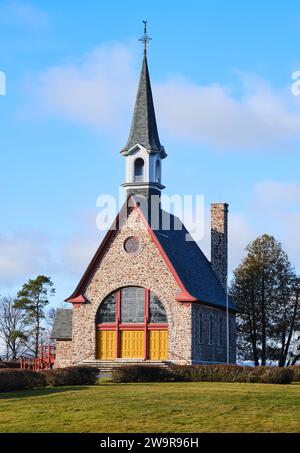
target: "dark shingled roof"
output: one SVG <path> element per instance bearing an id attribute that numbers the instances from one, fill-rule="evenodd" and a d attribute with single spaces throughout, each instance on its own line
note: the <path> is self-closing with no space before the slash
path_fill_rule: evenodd
<path id="1" fill-rule="evenodd" d="M 170 215 L 170 229 L 153 230 L 154 233 L 171 262 L 187 291 L 198 300 L 217 307 L 226 308 L 226 295 L 224 290 L 215 273 L 212 268 L 210 263 L 181 221 L 173 215 L 163 211 L 163 215 Z M 239 311 L 236 307 L 229 298 L 229 309 L 233 311 Z"/>
<path id="2" fill-rule="evenodd" d="M 138 89 L 130 132 L 128 142 L 121 152 L 125 153 L 137 144 L 144 146 L 147 150 L 157 152 L 164 152 L 163 148 L 160 143 L 157 127 L 154 107 L 151 87 L 149 74 L 146 55 L 145 54 L 143 62 L 141 74 Z"/>
<path id="3" fill-rule="evenodd" d="M 51 333 L 50 337 L 51 339 L 62 340 L 71 340 L 72 338 L 72 309 L 57 309 L 53 327 Z"/>

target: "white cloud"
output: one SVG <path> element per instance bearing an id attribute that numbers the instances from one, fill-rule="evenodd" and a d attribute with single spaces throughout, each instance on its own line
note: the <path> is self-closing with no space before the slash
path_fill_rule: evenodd
<path id="1" fill-rule="evenodd" d="M 269 86 L 267 82 L 253 76 L 239 74 L 238 84 L 242 91 L 242 96 L 235 96 L 229 88 L 220 84 L 202 85 L 188 80 L 182 76 L 169 79 L 162 83 L 152 82 L 156 108 L 159 119 L 159 127 L 162 133 L 169 134 L 181 140 L 202 144 L 207 144 L 220 149 L 258 149 L 262 150 L 287 149 L 300 139 L 300 109 L 294 98 L 285 92 L 278 93 Z M 76 63 L 69 63 L 49 68 L 34 81 L 34 90 L 40 102 L 48 112 L 67 119 L 112 133 L 124 123 L 124 118 L 131 114 L 137 83 L 138 72 L 135 67 L 131 49 L 123 44 L 107 43 L 83 56 L 82 60 Z"/>
<path id="2" fill-rule="evenodd" d="M 228 237 L 229 247 L 228 253 L 229 265 L 229 274 L 240 264 L 241 260 L 245 257 L 246 253 L 246 246 L 257 237 L 254 229 L 249 223 L 248 219 L 243 215 L 236 213 L 229 213 Z"/>
<path id="3" fill-rule="evenodd" d="M 7 1 L 0 5 L 0 23 L 4 23 L 18 25 L 24 25 L 30 27 L 37 28 L 35 27 L 41 28 L 47 26 L 49 23 L 49 18 L 47 13 L 31 5 L 30 3 L 21 1 Z"/>
<path id="4" fill-rule="evenodd" d="M 260 231 L 264 226 L 266 232 L 273 234 L 276 238 L 282 242 L 284 248 L 287 252 L 291 261 L 300 272 L 300 183 L 273 181 L 262 181 L 254 186 L 252 205 L 252 216 L 257 219 L 257 224 L 260 224 Z"/>
<path id="5" fill-rule="evenodd" d="M 255 203 L 259 205 L 263 209 L 270 208 L 274 209 L 274 205 L 280 207 L 280 209 L 289 208 L 292 203 L 294 208 L 297 207 L 300 209 L 300 183 L 296 183 L 288 182 L 288 183 L 276 181 L 263 181 L 255 185 Z"/>
<path id="6" fill-rule="evenodd" d="M 84 235 L 78 235 L 71 237 L 69 241 L 64 245 L 60 253 L 60 258 L 62 263 L 62 267 L 65 273 L 80 278 L 87 267 L 100 243 L 102 236 L 90 235 L 82 234 Z"/>
<path id="7" fill-rule="evenodd" d="M 205 143 L 221 149 L 279 149 L 285 146 L 290 146 L 296 140 L 300 139 L 300 110 L 296 112 L 292 110 L 287 99 L 274 91 L 263 82 L 258 82 L 256 78 L 250 78 L 243 86 L 243 94 L 240 98 L 234 97 L 228 88 L 217 84 L 202 86 L 192 82 L 178 79 L 170 80 L 156 87 L 156 98 L 161 121 L 166 130 L 175 137 L 193 141 L 197 143 Z"/>
<path id="8" fill-rule="evenodd" d="M 0 234 L 0 285 L 3 287 L 25 282 L 28 278 L 32 278 L 36 274 L 47 273 L 51 264 L 51 258 L 48 248 L 45 244 L 48 242 L 43 235 L 36 233 L 25 234 L 19 233 L 13 233 L 8 235 Z"/>
<path id="9" fill-rule="evenodd" d="M 132 106 L 136 79 L 133 69 L 132 57 L 127 47 L 121 44 L 111 43 L 102 46 L 85 55 L 78 64 L 67 64 L 49 68 L 35 80 L 35 93 L 48 111 L 59 116 L 98 128 L 107 130 L 114 133 L 116 124 L 120 124 L 125 112 Z"/>

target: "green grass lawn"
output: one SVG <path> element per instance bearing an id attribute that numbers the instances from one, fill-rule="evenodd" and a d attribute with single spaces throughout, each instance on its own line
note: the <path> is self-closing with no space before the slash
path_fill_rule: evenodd
<path id="1" fill-rule="evenodd" d="M 158 432 L 300 432 L 300 384 L 286 385 L 222 383 L 165 383 L 121 384 L 103 383 L 97 386 L 75 387 L 67 387 L 0 394 L 0 432 Z"/>

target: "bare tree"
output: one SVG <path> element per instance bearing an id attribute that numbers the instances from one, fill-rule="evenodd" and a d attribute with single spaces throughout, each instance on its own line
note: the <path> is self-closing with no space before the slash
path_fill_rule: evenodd
<path id="1" fill-rule="evenodd" d="M 0 298 L 0 336 L 5 345 L 5 353 L 6 359 L 10 359 L 15 360 L 22 355 L 27 353 L 28 349 L 28 345 L 27 343 L 29 335 L 26 325 L 25 317 L 23 312 L 14 307 L 15 299 L 10 296 Z"/>
<path id="2" fill-rule="evenodd" d="M 55 308 L 50 308 L 50 309 L 46 311 L 42 330 L 42 342 L 43 344 L 47 344 L 51 343 L 51 341 L 50 337 L 55 317 L 56 313 L 56 312 Z"/>

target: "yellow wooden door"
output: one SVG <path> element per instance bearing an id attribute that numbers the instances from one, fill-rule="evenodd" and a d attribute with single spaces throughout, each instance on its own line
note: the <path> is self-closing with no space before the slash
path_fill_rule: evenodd
<path id="1" fill-rule="evenodd" d="M 114 360 L 116 357 L 116 332 L 114 331 L 108 331 L 104 330 L 102 331 L 97 331 L 97 359 L 104 360 Z"/>
<path id="2" fill-rule="evenodd" d="M 121 331 L 121 358 L 144 358 L 144 331 Z"/>
<path id="3" fill-rule="evenodd" d="M 149 359 L 152 360 L 166 360 L 168 355 L 168 331 L 164 330 L 153 330 L 149 331 Z"/>

